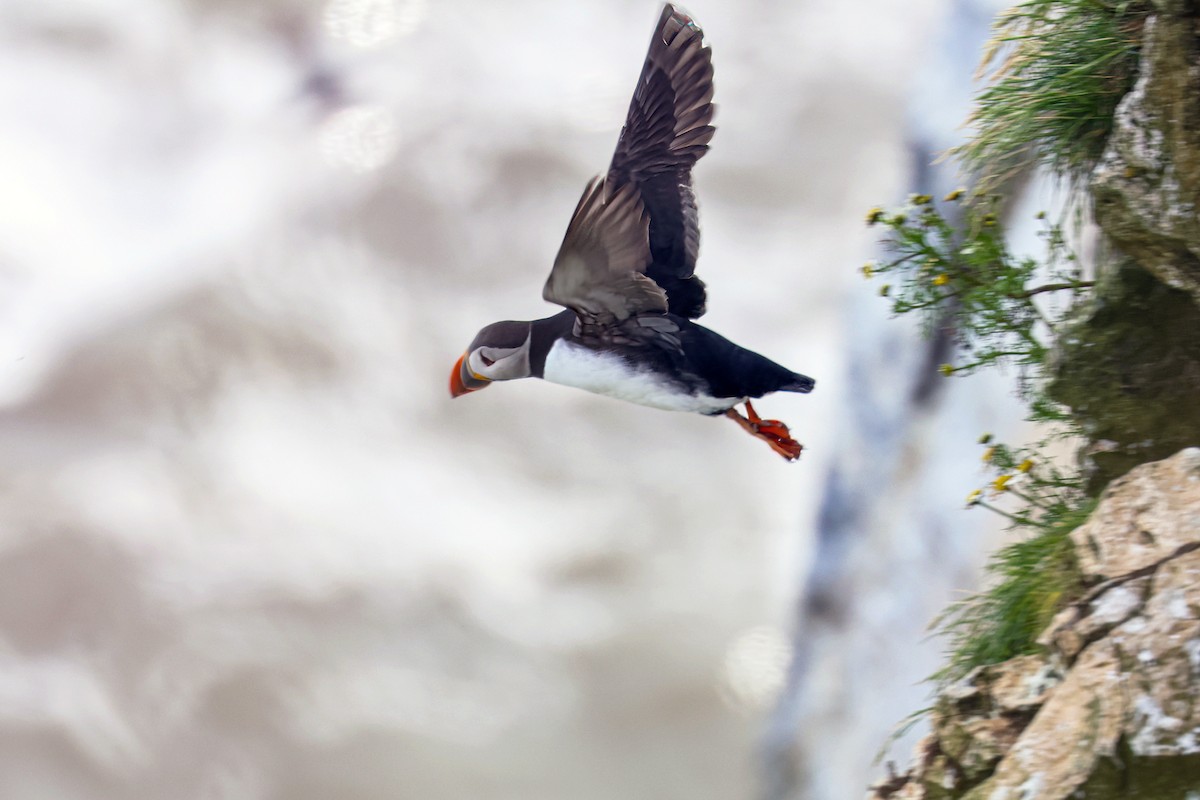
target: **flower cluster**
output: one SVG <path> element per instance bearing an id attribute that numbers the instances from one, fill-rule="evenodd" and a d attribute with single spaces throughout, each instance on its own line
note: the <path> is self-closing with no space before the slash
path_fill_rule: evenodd
<path id="1" fill-rule="evenodd" d="M 967 507 L 984 506 L 1022 526 L 1044 527 L 1043 512 L 1050 512 L 1052 516 L 1060 511 L 1078 506 L 1083 499 L 1082 481 L 1077 474 L 1065 472 L 1027 448 L 1014 448 L 994 442 L 990 434 L 985 434 L 979 440 L 984 449 L 980 459 L 994 473 L 985 486 L 974 490 L 967 496 Z M 1017 497 L 1025 509 L 1010 513 L 992 504 L 1005 495 Z"/>
<path id="2" fill-rule="evenodd" d="M 940 207 L 929 194 L 912 194 L 904 208 L 893 213 L 881 207 L 871 208 L 864 218 L 868 226 L 884 228 L 886 257 L 861 266 L 863 277 L 884 279 L 877 294 L 890 300 L 893 314 L 917 313 L 927 331 L 945 322 L 946 314 L 951 312 L 961 354 L 956 363 L 941 364 L 942 375 L 969 374 L 986 365 L 1008 363 L 1018 366 L 1023 393 L 1035 387 L 1048 354 L 1048 343 L 1068 306 L 1047 301 L 1053 297 L 1078 298 L 1094 284 L 1082 279 L 1076 259 L 1067 249 L 1061 228 L 1049 224 L 1041 231 L 1048 250 L 1044 262 L 1012 254 L 999 221 L 999 197 L 972 197 L 960 188 L 944 196 Z M 1031 399 L 1031 407 L 1041 407 Z"/>

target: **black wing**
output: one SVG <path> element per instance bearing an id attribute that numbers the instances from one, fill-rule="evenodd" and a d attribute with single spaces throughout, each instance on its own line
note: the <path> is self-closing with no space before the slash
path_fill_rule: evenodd
<path id="1" fill-rule="evenodd" d="M 648 215 L 651 262 L 645 274 L 667 292 L 670 312 L 693 319 L 704 314 L 706 294 L 703 281 L 693 275 L 699 246 L 698 216 L 691 181 L 691 167 L 706 151 L 715 129 L 710 124 L 714 113 L 711 50 L 702 45 L 703 31 L 687 16 L 668 3 L 664 9 L 653 37 L 606 180 L 609 192 L 631 183 L 637 190 Z"/>

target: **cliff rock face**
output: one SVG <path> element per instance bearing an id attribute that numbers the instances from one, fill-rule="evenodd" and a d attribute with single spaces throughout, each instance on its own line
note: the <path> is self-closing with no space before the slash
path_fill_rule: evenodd
<path id="1" fill-rule="evenodd" d="M 1103 161 L 1092 177 L 1096 220 L 1119 248 L 1168 285 L 1187 291 L 1200 303 L 1200 92 L 1196 91 L 1200 66 L 1199 4 L 1193 0 L 1155 0 L 1156 13 L 1147 21 L 1142 49 L 1140 78 L 1132 91 L 1121 101 Z"/>
<path id="2" fill-rule="evenodd" d="M 1195 688 L 1200 675 L 1200 448 L 1188 448 L 1165 460 L 1140 466 L 1107 488 L 1095 513 L 1071 535 L 1089 592 L 1058 615 L 1039 639 L 1045 652 L 978 669 L 939 695 L 932 719 L 932 733 L 919 744 L 914 768 L 872 788 L 872 799 L 1063 800 L 1070 798 L 1152 797 L 1158 800 L 1192 800 L 1200 789 L 1200 701 Z"/>
<path id="3" fill-rule="evenodd" d="M 1145 23 L 1138 81 L 1118 106 L 1104 156 L 1090 182 L 1096 221 L 1121 255 L 1102 268 L 1093 298 L 1078 313 L 1076 323 L 1059 338 L 1052 396 L 1073 410 L 1091 437 L 1092 487 L 1096 489 L 1140 463 L 1164 458 L 1180 449 L 1200 443 L 1200 375 L 1200 4 L 1194 0 L 1153 0 L 1154 12 Z"/>
<path id="4" fill-rule="evenodd" d="M 1051 394 L 1082 421 L 1094 445 L 1090 454 L 1090 486 L 1096 491 L 1141 463 L 1165 458 L 1183 448 L 1200 442 L 1200 307 L 1186 292 L 1171 288 L 1132 262 L 1126 261 L 1103 275 L 1095 296 L 1080 311 L 1070 330 L 1059 340 Z"/>

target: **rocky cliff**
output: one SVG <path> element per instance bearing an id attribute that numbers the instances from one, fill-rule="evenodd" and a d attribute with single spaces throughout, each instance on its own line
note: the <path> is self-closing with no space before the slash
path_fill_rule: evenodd
<path id="1" fill-rule="evenodd" d="M 1183 447 L 1197 444 L 1200 424 L 1200 272 L 1200 4 L 1183 0 L 1157 0 L 1144 28 L 1138 81 L 1118 106 L 1104 156 L 1092 174 L 1090 188 L 1096 222 L 1117 252 L 1100 270 L 1096 293 L 1080 313 L 1076 326 L 1059 340 L 1058 377 L 1050 392 L 1073 411 L 1101 446 L 1095 455 L 1095 489 L 1138 464 L 1165 457 Z"/>
<path id="2" fill-rule="evenodd" d="M 972 800 L 1058 800 L 1070 797 L 1097 800 L 1121 797 L 1191 800 L 1200 795 L 1200 707 L 1195 686 L 1200 675 L 1200 448 L 1186 448 L 1167 460 L 1141 465 L 1108 486 L 1095 513 L 1071 537 L 1088 591 L 1056 617 L 1039 639 L 1045 652 L 978 669 L 940 693 L 932 717 L 932 732 L 918 745 L 914 768 L 872 787 L 872 800 L 940 800 L 945 797 Z"/>
<path id="3" fill-rule="evenodd" d="M 1107 145 L 1087 184 L 1092 209 L 1106 244 L 1093 293 L 1073 311 L 1073 320 L 1057 339 L 1049 395 L 1067 408 L 1088 440 L 1083 450 L 1090 495 L 1101 495 L 1096 511 L 1070 535 L 1082 590 L 1040 634 L 1038 653 L 976 668 L 960 681 L 941 688 L 930 716 L 932 730 L 917 747 L 914 766 L 871 787 L 873 800 L 1058 800 L 1062 798 L 1200 800 L 1200 432 L 1200 1 L 1155 0 L 1145 3 L 1137 82 L 1116 108 Z"/>

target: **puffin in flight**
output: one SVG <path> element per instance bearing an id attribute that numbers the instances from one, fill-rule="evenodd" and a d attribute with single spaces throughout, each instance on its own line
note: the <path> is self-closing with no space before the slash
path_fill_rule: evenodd
<path id="1" fill-rule="evenodd" d="M 702 45 L 703 31 L 687 16 L 668 3 L 658 23 L 607 174 L 590 180 L 573 214 L 543 292 L 544 299 L 568 309 L 542 320 L 494 322 L 480 331 L 451 370 L 450 389 L 453 398 L 479 390 L 496 381 L 533 377 L 660 409 L 728 416 L 789 461 L 798 458 L 803 449 L 781 421 L 760 419 L 749 400 L 779 391 L 810 393 L 815 382 L 692 322 L 706 311 L 705 285 L 694 273 L 699 241 L 697 208 L 691 182 L 691 168 L 706 151 L 714 132 L 711 48 Z M 746 417 L 734 408 L 745 403 Z"/>

